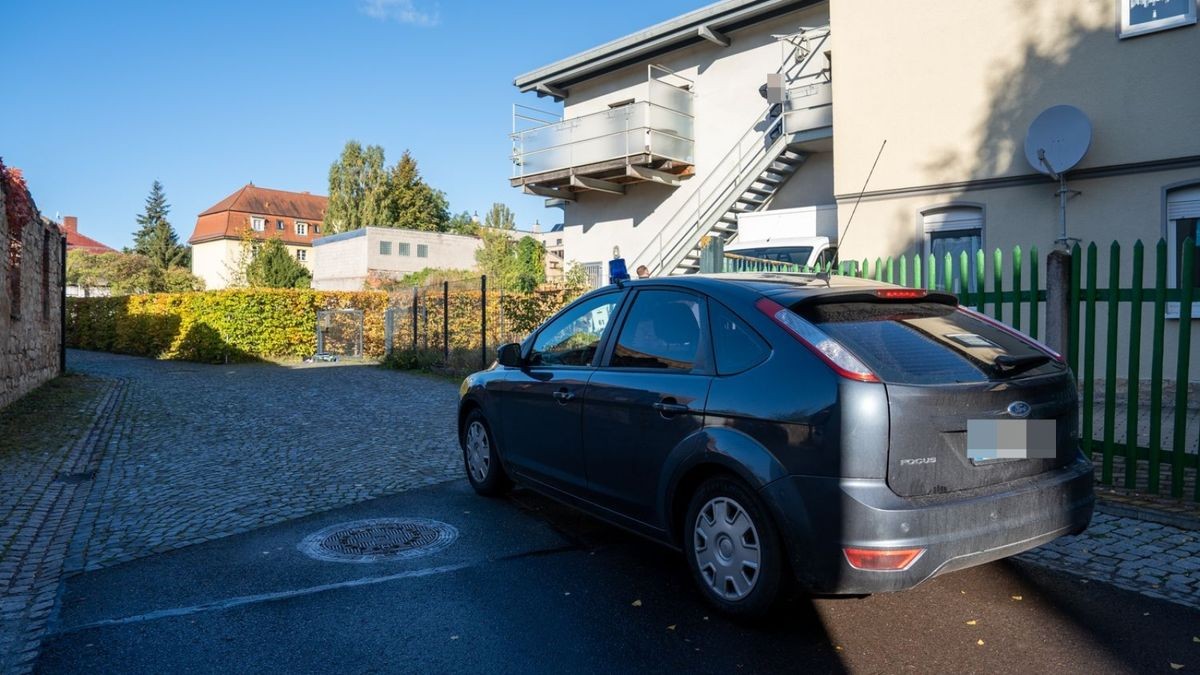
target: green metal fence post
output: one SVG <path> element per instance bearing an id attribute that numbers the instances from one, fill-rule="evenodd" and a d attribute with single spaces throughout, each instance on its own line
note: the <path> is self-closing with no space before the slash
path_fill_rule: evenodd
<path id="1" fill-rule="evenodd" d="M 1142 241 L 1138 240 L 1134 243 L 1132 266 L 1129 328 L 1129 343 L 1127 377 L 1127 405 L 1126 428 L 1125 469 L 1124 487 L 1129 488 L 1136 487 L 1138 436 L 1138 412 L 1140 392 L 1140 365 L 1143 286 L 1144 249 Z"/>
<path id="2" fill-rule="evenodd" d="M 1012 261 L 1013 263 L 1012 274 L 1011 326 L 1018 331 L 1021 330 L 1021 297 L 1022 281 L 1021 277 L 1022 263 L 1022 250 L 1020 246 L 1015 246 L 1012 252 Z"/>
<path id="3" fill-rule="evenodd" d="M 899 257 L 899 269 L 900 285 L 905 286 L 909 286 L 908 282 L 907 265 L 907 258 L 904 254 Z"/>
<path id="4" fill-rule="evenodd" d="M 1116 358 L 1118 350 L 1118 334 L 1120 279 L 1120 248 L 1118 242 L 1113 241 L 1110 247 L 1109 278 L 1107 300 L 1106 339 L 1104 424 L 1102 478 L 1103 484 L 1112 484 L 1113 462 L 1115 450 Z"/>
<path id="5" fill-rule="evenodd" d="M 1031 246 L 1029 253 L 1030 287 L 1029 305 L 1029 335 L 1037 340 L 1039 332 L 1040 296 L 1039 269 L 1039 252 L 1037 246 Z"/>
<path id="6" fill-rule="evenodd" d="M 1085 317 L 1084 321 L 1083 376 L 1082 425 L 1081 439 L 1084 451 L 1089 460 L 1093 458 L 1093 425 L 1095 358 L 1095 336 L 1096 324 L 1095 309 L 1097 293 L 1096 285 L 1097 271 L 1097 248 L 1094 242 L 1087 247 Z"/>
<path id="7" fill-rule="evenodd" d="M 936 256 L 931 253 L 928 256 L 928 264 L 926 272 L 926 288 L 933 291 L 936 287 Z"/>
<path id="8" fill-rule="evenodd" d="M 1148 479 L 1148 491 L 1156 495 L 1160 489 L 1162 430 L 1162 401 L 1164 356 L 1162 347 L 1164 338 L 1167 282 L 1167 246 L 1164 239 L 1160 239 L 1156 246 L 1156 264 L 1155 275 L 1152 355 L 1150 381 L 1150 417 Z"/>
<path id="9" fill-rule="evenodd" d="M 1186 442 L 1190 348 L 1190 343 L 1195 257 L 1195 241 L 1190 236 L 1184 240 L 1178 287 L 1180 291 L 1177 362 L 1176 366 L 1173 453 L 1171 493 L 1172 497 L 1179 498 L 1183 497 L 1184 479 L 1184 461 L 1186 457 Z"/>
<path id="10" fill-rule="evenodd" d="M 1080 307 L 1082 256 L 1080 245 L 1074 244 L 1071 251 L 1071 263 L 1068 338 L 1067 349 L 1068 363 L 1077 380 L 1079 376 L 1079 346 L 1081 322 Z"/>
<path id="11" fill-rule="evenodd" d="M 922 288 L 924 287 L 922 279 L 922 258 L 919 253 L 913 256 L 913 266 L 914 270 L 913 277 L 913 288 Z"/>
<path id="12" fill-rule="evenodd" d="M 985 253 L 981 247 L 976 253 L 976 284 L 977 288 L 976 305 L 976 310 L 982 314 L 985 310 L 986 295 L 985 288 L 985 282 L 986 278 L 985 269 L 986 258 Z"/>
<path id="13" fill-rule="evenodd" d="M 960 252 L 959 261 L 959 270 L 960 288 L 959 299 L 960 305 L 969 305 L 970 297 L 971 293 L 970 288 L 969 261 L 969 256 L 966 250 Z"/>
<path id="14" fill-rule="evenodd" d="M 994 294 L 993 301 L 994 318 L 998 321 L 1003 322 L 1003 255 L 1001 249 L 995 248 L 993 256 L 993 281 L 994 285 L 993 290 Z"/>

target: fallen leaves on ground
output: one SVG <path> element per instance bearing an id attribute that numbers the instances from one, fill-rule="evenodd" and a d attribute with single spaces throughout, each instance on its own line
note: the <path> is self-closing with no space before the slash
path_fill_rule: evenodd
<path id="1" fill-rule="evenodd" d="M 1019 601 L 1023 600 L 1023 596 L 1019 595 L 1012 595 L 1011 598 L 1015 601 Z"/>
<path id="2" fill-rule="evenodd" d="M 630 604 L 634 607 L 641 607 L 643 602 L 639 599 L 635 600 Z"/>
<path id="3" fill-rule="evenodd" d="M 980 646 L 983 646 L 985 643 L 986 642 L 982 639 L 978 639 L 976 644 Z"/>
<path id="4" fill-rule="evenodd" d="M 966 621 L 966 625 L 970 626 L 974 626 L 977 625 L 977 620 L 968 620 L 970 621 Z"/>
<path id="5" fill-rule="evenodd" d="M 1183 668 L 1184 668 L 1184 664 L 1180 664 L 1172 662 L 1169 664 L 1172 670 L 1179 670 Z"/>

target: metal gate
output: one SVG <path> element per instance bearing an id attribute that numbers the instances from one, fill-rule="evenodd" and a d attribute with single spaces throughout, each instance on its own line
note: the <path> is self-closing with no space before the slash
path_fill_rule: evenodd
<path id="1" fill-rule="evenodd" d="M 318 310 L 316 324 L 317 360 L 335 360 L 339 358 L 363 358 L 363 337 L 364 311 L 355 309 L 336 309 L 332 310 Z"/>

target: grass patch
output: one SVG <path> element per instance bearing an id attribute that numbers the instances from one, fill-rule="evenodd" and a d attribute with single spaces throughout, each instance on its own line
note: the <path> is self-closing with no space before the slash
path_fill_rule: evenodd
<path id="1" fill-rule="evenodd" d="M 78 374 L 68 373 L 47 383 L 0 411 L 0 462 L 19 453 L 53 450 L 80 437 L 92 422 L 92 412 L 96 400 L 107 388 L 103 381 Z"/>

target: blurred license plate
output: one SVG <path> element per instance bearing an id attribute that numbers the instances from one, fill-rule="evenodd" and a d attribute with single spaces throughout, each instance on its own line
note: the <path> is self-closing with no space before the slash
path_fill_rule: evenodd
<path id="1" fill-rule="evenodd" d="M 1056 457 L 1056 420 L 968 420 L 967 458 L 976 462 L 981 461 L 1011 459 L 1031 459 L 1052 458 Z"/>

